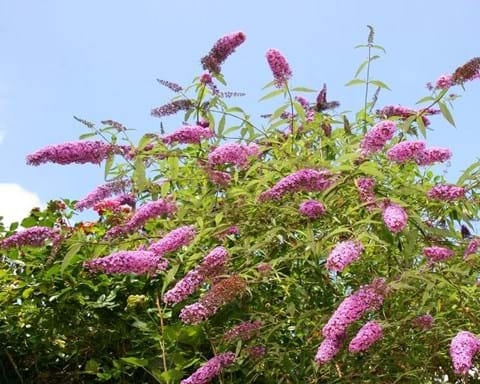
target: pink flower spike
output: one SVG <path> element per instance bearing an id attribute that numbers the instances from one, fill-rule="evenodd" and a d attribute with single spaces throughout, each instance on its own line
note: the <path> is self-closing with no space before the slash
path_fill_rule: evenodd
<path id="1" fill-rule="evenodd" d="M 215 377 L 219 376 L 222 370 L 223 369 L 233 364 L 235 360 L 235 354 L 231 352 L 227 352 L 218 355 L 212 358 L 208 361 L 201 367 L 194 372 L 190 377 L 181 381 L 180 384 L 207 384 L 211 382 Z"/>
<path id="2" fill-rule="evenodd" d="M 334 339 L 339 337 L 345 333 L 350 325 L 359 320 L 365 313 L 379 309 L 383 302 L 386 289 L 386 285 L 384 279 L 374 279 L 371 284 L 362 286 L 348 297 L 344 299 L 322 330 L 323 336 L 327 338 Z"/>
<path id="3" fill-rule="evenodd" d="M 259 201 L 278 200 L 288 193 L 301 192 L 299 191 L 309 192 L 322 191 L 330 187 L 335 181 L 335 180 L 331 172 L 327 170 L 317 170 L 305 168 L 297 171 L 283 178 L 268 190 L 260 194 Z"/>
<path id="4" fill-rule="evenodd" d="M 98 141 L 88 141 L 84 141 L 68 142 L 56 145 L 49 145 L 27 156 L 27 164 L 37 166 L 48 162 L 64 165 L 75 163 L 80 164 L 90 163 L 99 164 L 109 156 L 115 153 L 121 154 L 120 148 L 114 145 L 108 144 Z"/>
<path id="5" fill-rule="evenodd" d="M 387 155 L 388 159 L 395 162 L 402 163 L 408 161 L 415 161 L 425 150 L 425 141 L 404 141 L 395 145 L 387 151 Z"/>
<path id="6" fill-rule="evenodd" d="M 216 42 L 208 54 L 201 59 L 202 64 L 204 69 L 209 71 L 211 73 L 219 74 L 221 71 L 221 65 L 235 50 L 239 46 L 246 40 L 246 36 L 242 31 L 231 33 L 222 37 L 218 40 Z"/>
<path id="7" fill-rule="evenodd" d="M 451 159 L 452 155 L 451 151 L 447 148 L 431 147 L 432 148 L 427 148 L 422 152 L 417 155 L 415 159 L 418 165 L 423 166 L 431 165 L 435 163 L 443 163 Z"/>
<path id="8" fill-rule="evenodd" d="M 426 258 L 431 262 L 437 262 L 444 261 L 448 259 L 454 255 L 454 253 L 451 249 L 435 246 L 431 246 L 433 247 L 427 247 L 423 249 L 423 253 Z"/>
<path id="9" fill-rule="evenodd" d="M 349 345 L 349 351 L 353 353 L 361 352 L 366 350 L 383 336 L 383 332 L 382 328 L 378 322 L 374 321 L 369 321 L 360 329 L 355 337 L 351 341 Z"/>
<path id="10" fill-rule="evenodd" d="M 452 339 L 450 347 L 450 354 L 454 369 L 455 373 L 459 375 L 466 375 L 473 365 L 473 359 L 475 355 L 480 349 L 480 341 L 478 337 L 471 333 L 466 331 L 461 331 Z"/>
<path id="11" fill-rule="evenodd" d="M 396 204 L 391 203 L 385 207 L 383 211 L 383 220 L 390 232 L 394 233 L 398 233 L 402 231 L 406 227 L 408 220 L 408 216 L 406 212 L 403 208 Z"/>
<path id="12" fill-rule="evenodd" d="M 396 126 L 394 122 L 389 120 L 385 120 L 376 124 L 369 132 L 365 135 L 360 144 L 361 152 L 365 155 L 369 155 L 380 151 L 384 147 L 387 142 L 392 139 L 396 131 Z"/>
<path id="13" fill-rule="evenodd" d="M 315 357 L 315 361 L 319 366 L 323 365 L 334 358 L 338 353 L 342 347 L 344 343 L 346 336 L 345 332 L 338 336 L 329 338 L 329 337 L 325 338 L 320 345 L 318 349 Z"/>
<path id="14" fill-rule="evenodd" d="M 324 205 L 320 202 L 315 200 L 308 200 L 303 202 L 302 202 L 299 207 L 299 212 L 304 216 L 306 216 L 313 219 L 320 217 L 325 213 L 325 209 Z"/>
<path id="15" fill-rule="evenodd" d="M 460 187 L 453 185 L 442 184 L 444 185 L 438 185 L 431 188 L 427 193 L 428 198 L 434 200 L 438 200 L 450 202 L 456 200 L 461 199 L 465 197 L 465 189 L 462 187 Z"/>
<path id="16" fill-rule="evenodd" d="M 347 241 L 341 242 L 336 245 L 327 258 L 326 267 L 329 271 L 341 272 L 350 264 L 360 258 L 360 255 L 363 250 L 363 245 L 358 241 L 354 241 L 351 240 Z"/>
<path id="17" fill-rule="evenodd" d="M 196 234 L 195 227 L 193 226 L 183 226 L 169 232 L 167 235 L 160 240 L 154 243 L 149 247 L 149 251 L 153 252 L 157 255 L 162 256 L 166 254 L 174 251 L 183 246 L 190 244 L 193 240 Z"/>
<path id="18" fill-rule="evenodd" d="M 122 274 L 131 273 L 139 275 L 148 273 L 155 274 L 159 271 L 165 270 L 168 265 L 168 261 L 162 257 L 157 256 L 153 252 L 138 250 L 136 251 L 119 251 L 108 256 L 94 259 L 85 262 L 84 266 L 92 272 L 102 272 L 108 274 Z"/>
<path id="19" fill-rule="evenodd" d="M 22 230 L 0 241 L 0 249 L 6 249 L 14 247 L 30 246 L 35 247 L 39 247 L 44 245 L 46 240 L 52 240 L 54 243 L 60 239 L 60 234 L 51 228 L 38 226 L 34 226 L 27 229 Z"/>
<path id="20" fill-rule="evenodd" d="M 281 52 L 275 49 L 269 49 L 266 54 L 267 61 L 273 74 L 275 82 L 277 87 L 281 87 L 285 85 L 291 77 L 292 73 L 288 62 Z"/>
<path id="21" fill-rule="evenodd" d="M 468 257 L 477 253 L 480 247 L 480 238 L 473 238 L 468 244 L 465 250 L 464 255 L 464 260 L 468 259 Z"/>
<path id="22" fill-rule="evenodd" d="M 162 141 L 166 144 L 172 144 L 176 143 L 183 144 L 200 144 L 201 140 L 210 138 L 214 136 L 213 132 L 208 128 L 203 127 L 199 125 L 189 126 L 191 125 L 185 125 L 172 133 L 167 135 L 162 138 Z"/>

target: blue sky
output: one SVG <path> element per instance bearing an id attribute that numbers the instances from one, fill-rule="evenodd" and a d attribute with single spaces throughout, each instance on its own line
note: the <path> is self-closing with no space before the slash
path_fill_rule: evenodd
<path id="1" fill-rule="evenodd" d="M 366 24 L 374 25 L 376 32 L 376 41 L 387 49 L 387 55 L 373 66 L 373 76 L 388 83 L 394 92 L 383 92 L 378 105 L 395 104 L 411 105 L 426 93 L 425 83 L 453 70 L 472 57 L 480 55 L 478 40 L 480 33 L 480 3 L 474 0 L 442 1 L 322 1 L 304 0 L 250 1 L 236 2 L 208 0 L 179 2 L 154 0 L 124 1 L 0 0 L 0 37 L 2 57 L 0 64 L 0 186 L 10 183 L 34 194 L 43 202 L 60 197 L 79 198 L 102 182 L 102 169 L 93 165 L 28 167 L 25 163 L 25 155 L 45 145 L 77 139 L 86 129 L 71 117 L 75 115 L 94 121 L 114 119 L 141 132 L 158 132 L 159 120 L 150 116 L 150 108 L 166 103 L 171 94 L 155 82 L 157 77 L 185 84 L 201 72 L 199 61 L 217 38 L 229 32 L 243 30 L 247 35 L 247 40 L 222 68 L 231 90 L 248 92 L 241 103 L 246 106 L 255 104 L 261 94 L 260 88 L 272 78 L 263 55 L 268 48 L 279 48 L 287 57 L 293 69 L 295 84 L 318 88 L 327 82 L 330 98 L 342 101 L 342 109 L 358 109 L 362 103 L 362 90 L 343 87 L 364 57 L 364 52 L 352 48 L 364 41 L 367 33 Z M 455 152 L 448 176 L 454 181 L 461 170 L 478 157 L 479 130 L 476 121 L 480 97 L 480 82 L 468 84 L 466 95 L 456 103 L 454 111 L 458 129 L 451 128 L 442 118 L 434 118 L 428 144 L 447 146 Z M 9 192 L 0 197 L 4 209 L 33 201 L 7 188 Z M 165 120 L 166 129 L 176 129 L 177 120 Z M 269 112 L 256 105 L 253 111 L 259 114 Z"/>

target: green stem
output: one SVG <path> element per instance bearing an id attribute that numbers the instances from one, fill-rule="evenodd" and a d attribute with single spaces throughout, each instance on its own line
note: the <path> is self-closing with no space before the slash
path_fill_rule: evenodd
<path id="1" fill-rule="evenodd" d="M 158 292 L 155 292 L 155 302 L 159 316 L 160 320 L 160 335 L 161 337 L 160 342 L 160 346 L 162 353 L 162 359 L 164 371 L 168 370 L 167 366 L 164 339 L 164 327 L 163 314 L 163 310 L 162 310 L 159 297 Z"/>
<path id="2" fill-rule="evenodd" d="M 367 105 L 369 86 L 370 71 L 371 57 L 371 43 L 368 43 L 368 61 L 367 65 L 366 82 L 365 90 L 364 103 L 364 122 L 363 133 L 365 134 L 367 130 Z"/>
<path id="3" fill-rule="evenodd" d="M 292 152 L 294 149 L 294 145 L 295 137 L 297 133 L 297 130 L 295 129 L 294 122 L 294 111 L 293 98 L 290 90 L 288 86 L 288 83 L 285 83 L 285 87 L 288 93 L 290 103 L 291 111 L 291 124 L 292 136 L 291 134 L 292 140 Z"/>

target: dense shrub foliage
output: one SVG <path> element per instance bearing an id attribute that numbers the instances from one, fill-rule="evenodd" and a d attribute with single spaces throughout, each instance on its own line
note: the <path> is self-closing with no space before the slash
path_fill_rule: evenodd
<path id="1" fill-rule="evenodd" d="M 359 46 L 369 55 L 348 85 L 365 87 L 365 99 L 358 113 L 342 112 L 339 102 L 328 99 L 326 85 L 319 91 L 292 85 L 292 70 L 282 53 L 272 48 L 265 55 L 274 77 L 261 101 L 273 98 L 279 106 L 261 119 L 254 119 L 242 109 L 229 104 L 242 93 L 226 91 L 220 66 L 246 40 L 242 31 L 222 37 L 201 61 L 206 71 L 185 88 L 163 79 L 158 82 L 171 89 L 175 97 L 167 104 L 152 110 L 152 116 L 160 118 L 183 113 L 183 124 L 160 133 L 145 133 L 137 144 L 131 141 L 128 129 L 116 121 L 103 121 L 101 126 L 79 119 L 89 130 L 78 141 L 45 147 L 27 157 L 30 165 L 83 163 L 104 164 L 106 182 L 81 200 L 51 201 L 45 210 L 35 209 L 21 224 L 2 229 L 0 273 L 0 381 L 8 383 L 210 383 L 404 383 L 462 382 L 476 375 L 474 355 L 480 349 L 477 275 L 479 238 L 473 233 L 480 200 L 480 162 L 473 163 L 453 185 L 433 171 L 453 157 L 448 148 L 430 147 L 424 139 L 441 115 L 454 125 L 449 106 L 466 83 L 479 77 L 480 59 L 474 59 L 429 86 L 430 95 L 419 100 L 417 109 L 400 106 L 378 106 L 388 85 L 371 77 L 371 63 L 385 51 L 373 42 L 373 29 L 366 44 Z M 77 212 L 91 209 L 98 213 L 97 222 L 76 220 Z"/>

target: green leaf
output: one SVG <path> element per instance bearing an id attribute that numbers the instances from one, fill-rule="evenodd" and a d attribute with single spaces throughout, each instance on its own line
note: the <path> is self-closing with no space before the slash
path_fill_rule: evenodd
<path id="1" fill-rule="evenodd" d="M 434 98 L 430 96 L 425 96 L 427 97 L 424 97 L 418 100 L 415 104 L 420 104 L 426 102 L 430 102 L 436 99 L 434 99 Z"/>
<path id="2" fill-rule="evenodd" d="M 413 122 L 414 121 L 415 121 L 417 117 L 416 115 L 411 115 L 413 116 L 408 117 L 405 121 L 402 127 L 402 130 L 407 133 L 410 133 L 410 127 Z"/>
<path id="3" fill-rule="evenodd" d="M 372 49 L 373 48 L 383 51 L 385 54 L 386 52 L 386 50 L 380 45 L 372 45 Z"/>
<path id="4" fill-rule="evenodd" d="M 28 299 L 33 292 L 34 290 L 34 288 L 30 287 L 26 289 L 25 289 L 22 294 L 22 296 L 24 299 Z"/>
<path id="5" fill-rule="evenodd" d="M 378 169 L 375 163 L 368 162 L 364 162 L 366 163 L 361 164 L 358 170 L 368 175 L 375 176 L 379 178 L 383 179 L 384 177 L 383 173 Z"/>
<path id="6" fill-rule="evenodd" d="M 377 80 L 370 80 L 369 83 L 378 87 L 386 89 L 391 91 L 391 90 L 384 82 Z"/>
<path id="7" fill-rule="evenodd" d="M 133 179 L 134 182 L 139 191 L 143 190 L 146 185 L 147 181 L 146 176 L 146 171 L 144 162 L 142 157 L 138 156 L 135 160 L 134 166 Z"/>
<path id="8" fill-rule="evenodd" d="M 316 90 L 304 87 L 296 87 L 291 89 L 292 91 L 301 92 L 309 92 L 314 93 L 318 92 Z"/>
<path id="9" fill-rule="evenodd" d="M 371 57 L 369 61 L 368 59 L 361 63 L 356 72 L 354 76 L 356 79 L 358 76 L 368 64 L 370 60 L 370 62 L 370 63 L 375 60 L 381 57 L 377 55 L 375 55 Z"/>
<path id="10" fill-rule="evenodd" d="M 225 115 L 222 115 L 222 116 L 219 123 L 217 131 L 219 136 L 221 136 L 222 135 L 225 128 L 226 119 Z"/>
<path id="11" fill-rule="evenodd" d="M 30 216 L 22 220 L 21 225 L 21 226 L 25 228 L 29 228 L 34 226 L 37 224 L 37 220 L 33 217 Z"/>
<path id="12" fill-rule="evenodd" d="M 146 367 L 148 364 L 148 359 L 142 359 L 134 357 L 123 357 L 119 360 L 121 360 L 126 363 L 137 367 Z"/>
<path id="13" fill-rule="evenodd" d="M 111 169 L 113 165 L 114 159 L 114 155 L 112 154 L 110 155 L 109 155 L 106 161 L 105 166 L 104 173 L 104 177 L 107 178 L 110 173 Z"/>
<path id="14" fill-rule="evenodd" d="M 284 111 L 285 113 L 286 108 L 290 105 L 288 104 L 284 104 L 275 110 L 274 113 L 270 116 L 269 120 L 271 121 L 281 116 Z"/>
<path id="15" fill-rule="evenodd" d="M 151 136 L 150 134 L 147 134 L 143 135 L 138 144 L 138 147 L 141 151 L 151 140 Z"/>
<path id="16" fill-rule="evenodd" d="M 355 78 L 359 77 L 358 76 L 363 70 L 367 65 L 369 61 L 367 60 L 369 59 L 366 60 L 360 64 L 360 65 L 354 75 Z"/>
<path id="17" fill-rule="evenodd" d="M 184 376 L 183 371 L 173 369 L 162 372 L 159 376 L 159 378 L 163 383 L 167 384 L 171 384 L 179 382 L 180 379 Z"/>
<path id="18" fill-rule="evenodd" d="M 421 116 L 417 116 L 416 118 L 416 122 L 421 133 L 424 138 L 426 138 L 426 129 L 425 125 Z"/>
<path id="19" fill-rule="evenodd" d="M 262 90 L 265 89 L 266 89 L 274 85 L 275 84 L 275 80 L 272 80 L 272 81 L 268 83 L 264 86 L 263 85 Z"/>
<path id="20" fill-rule="evenodd" d="M 261 98 L 260 97 L 259 101 L 263 101 L 277 96 L 285 93 L 285 90 L 283 89 L 277 89 L 267 94 Z"/>
<path id="21" fill-rule="evenodd" d="M 300 104 L 297 102 L 293 102 L 293 106 L 298 116 L 303 123 L 305 120 L 305 111 L 301 104 Z"/>
<path id="22" fill-rule="evenodd" d="M 360 79 L 354 79 L 350 81 L 345 84 L 345 86 L 359 85 L 364 84 L 365 84 L 365 81 Z"/>
<path id="23" fill-rule="evenodd" d="M 453 126 L 456 127 L 455 124 L 454 120 L 448 108 L 444 102 L 440 101 L 438 103 L 442 114 L 447 121 Z"/>
<path id="24" fill-rule="evenodd" d="M 62 259 L 61 269 L 60 269 L 62 274 L 63 274 L 66 268 L 74 261 L 74 257 L 77 255 L 80 250 L 82 246 L 82 243 L 73 243 L 75 244 L 71 245 L 63 260 Z"/>
<path id="25" fill-rule="evenodd" d="M 86 133 L 79 136 L 80 141 L 81 140 L 96 136 L 96 133 L 94 132 L 89 132 L 91 133 Z"/>
<path id="26" fill-rule="evenodd" d="M 223 217 L 223 213 L 221 212 L 219 213 L 215 216 L 214 222 L 215 220 L 215 225 L 218 226 L 222 221 Z"/>
<path id="27" fill-rule="evenodd" d="M 221 83 L 226 86 L 227 84 L 222 74 L 218 73 L 214 73 L 213 76 L 215 78 Z"/>
<path id="28" fill-rule="evenodd" d="M 456 184 L 461 186 L 462 185 L 463 185 L 466 180 L 470 177 L 473 171 L 477 168 L 479 168 L 480 170 L 480 161 L 477 161 L 469 166 L 463 173 L 458 180 Z"/>
<path id="29" fill-rule="evenodd" d="M 95 373 L 99 371 L 100 365 L 97 361 L 93 359 L 89 359 L 86 364 L 85 367 L 85 371 L 91 373 Z"/>

